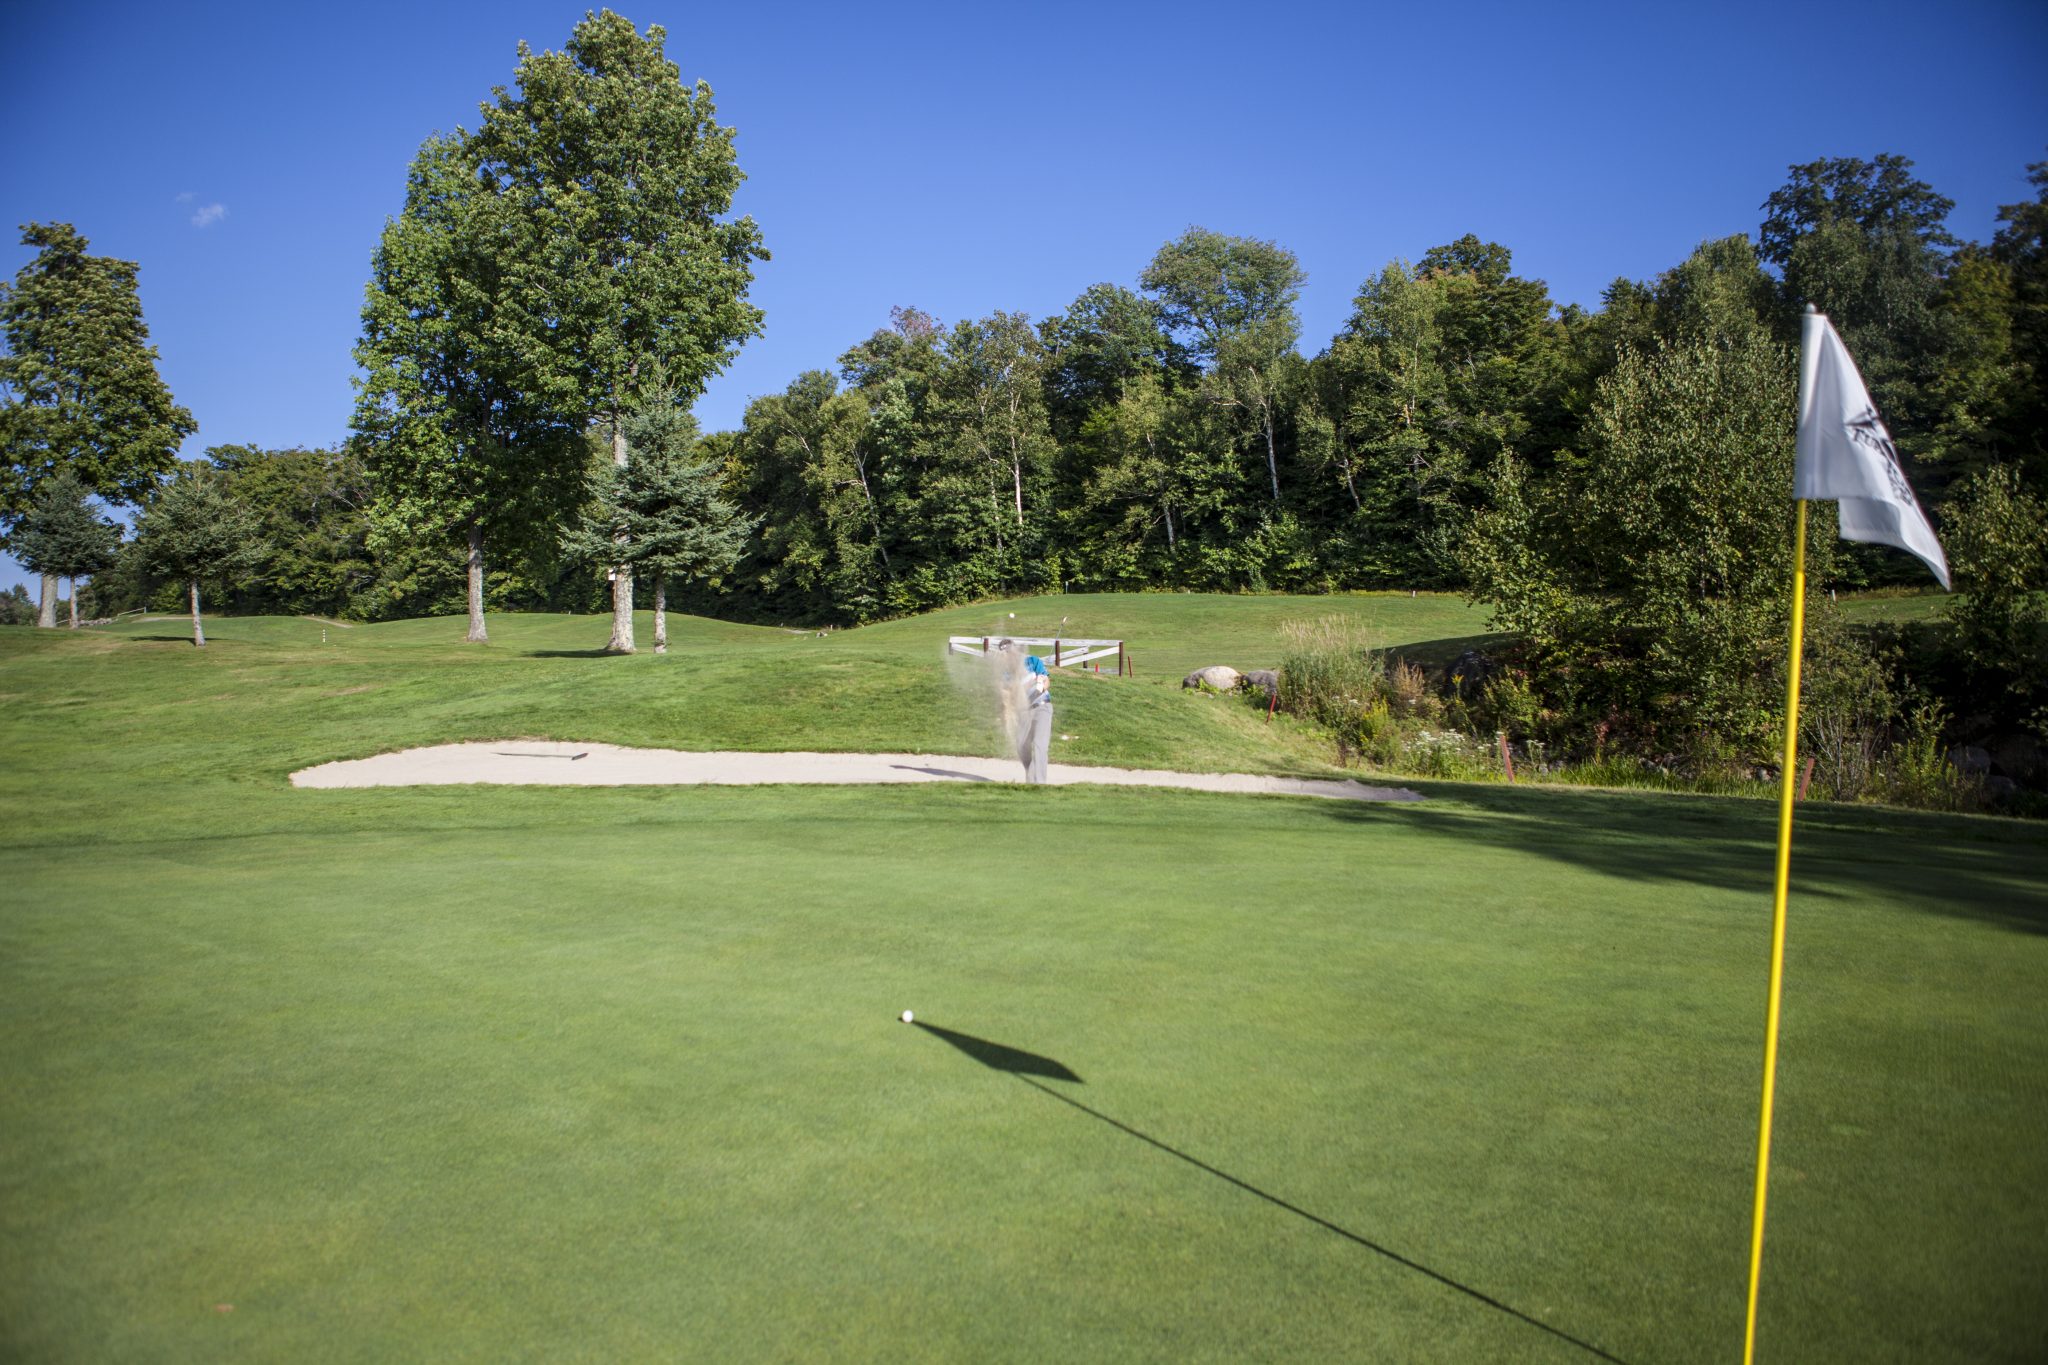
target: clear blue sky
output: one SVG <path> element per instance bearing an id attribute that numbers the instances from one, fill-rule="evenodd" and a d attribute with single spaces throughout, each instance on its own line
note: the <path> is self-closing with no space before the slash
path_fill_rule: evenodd
<path id="1" fill-rule="evenodd" d="M 772 253 L 753 290 L 767 325 L 698 406 L 707 429 L 736 425 L 747 400 L 822 366 L 910 303 L 950 321 L 1006 308 L 1044 317 L 1099 280 L 1131 284 L 1157 247 L 1191 224 L 1275 240 L 1296 252 L 1310 278 L 1301 302 L 1306 351 L 1324 346 L 1368 273 L 1468 232 L 1500 242 L 1561 301 L 1596 306 L 1607 282 L 1668 269 L 1702 239 L 1756 230 L 1760 203 L 1795 161 L 1897 152 L 1957 205 L 1950 227 L 1964 239 L 1988 239 L 1998 205 L 2030 197 L 2023 168 L 2048 156 L 2048 8 L 2038 0 L 1931 3 L 1305 5 L 629 4 L 621 10 L 640 27 L 660 22 L 684 76 L 710 82 L 747 176 L 737 207 L 758 219 Z M 0 1 L 0 271 L 11 277 L 31 256 L 11 227 L 37 219 L 73 222 L 99 252 L 139 261 L 142 300 L 167 383 L 200 424 L 186 456 L 216 444 L 319 445 L 346 434 L 361 290 L 381 223 L 400 206 L 406 163 L 427 133 L 475 123 L 478 103 L 513 74 L 517 43 L 561 47 L 584 6 L 540 3 L 164 4 Z M 0 586 L 23 575 L 0 557 Z"/>

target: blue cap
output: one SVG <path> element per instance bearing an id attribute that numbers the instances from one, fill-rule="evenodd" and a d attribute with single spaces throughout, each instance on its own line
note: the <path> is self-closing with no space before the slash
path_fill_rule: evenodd
<path id="1" fill-rule="evenodd" d="M 1047 666 L 1041 658 L 1035 655 L 1027 654 L 1025 658 L 1025 666 L 1028 672 L 1042 676 L 1049 676 Z"/>

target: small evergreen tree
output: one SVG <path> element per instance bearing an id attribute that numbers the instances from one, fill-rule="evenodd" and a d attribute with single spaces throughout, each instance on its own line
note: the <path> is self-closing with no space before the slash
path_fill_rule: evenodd
<path id="1" fill-rule="evenodd" d="M 669 578 L 711 578 L 731 570 L 758 522 L 744 515 L 721 495 L 719 467 L 697 455 L 698 433 L 693 417 L 670 398 L 627 417 L 626 436 L 635 455 L 631 464 L 607 466 L 594 482 L 595 500 L 578 524 L 562 535 L 563 550 L 570 558 L 593 565 L 618 565 L 651 578 L 654 594 L 655 653 L 666 653 L 666 588 Z"/>
<path id="2" fill-rule="evenodd" d="M 137 529 L 137 539 L 148 573 L 185 583 L 188 591 L 195 647 L 205 645 L 201 616 L 201 587 L 223 588 L 258 567 L 267 550 L 256 514 L 233 499 L 223 472 L 208 465 L 188 464 L 150 500 Z"/>
<path id="3" fill-rule="evenodd" d="M 118 525 L 93 513 L 86 486 L 70 469 L 61 469 L 41 482 L 23 522 L 9 542 L 22 565 L 39 574 L 71 579 L 69 625 L 78 628 L 78 578 L 95 574 L 113 564 L 121 539 Z"/>

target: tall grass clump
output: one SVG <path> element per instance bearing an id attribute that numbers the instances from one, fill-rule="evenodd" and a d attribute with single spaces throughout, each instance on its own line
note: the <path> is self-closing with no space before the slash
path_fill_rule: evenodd
<path id="1" fill-rule="evenodd" d="M 1369 627 L 1336 614 L 1284 623 L 1277 706 L 1328 731 L 1335 737 L 1341 759 L 1356 751 L 1370 754 L 1391 739 L 1394 727 L 1386 702 L 1386 662 Z"/>

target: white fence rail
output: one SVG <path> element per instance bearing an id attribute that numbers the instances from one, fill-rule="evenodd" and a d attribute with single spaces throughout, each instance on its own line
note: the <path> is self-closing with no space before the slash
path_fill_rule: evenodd
<path id="1" fill-rule="evenodd" d="M 1110 658 L 1116 658 L 1118 675 L 1123 676 L 1127 667 L 1124 641 L 1119 639 L 1067 639 L 1059 637 L 1032 637 L 1013 635 L 991 635 L 987 636 L 948 636 L 948 652 L 975 655 L 984 654 L 1004 639 L 1043 655 L 1048 655 L 1054 667 L 1074 668 Z"/>

